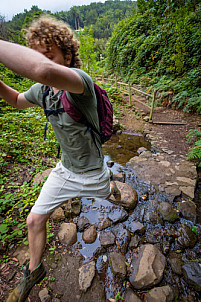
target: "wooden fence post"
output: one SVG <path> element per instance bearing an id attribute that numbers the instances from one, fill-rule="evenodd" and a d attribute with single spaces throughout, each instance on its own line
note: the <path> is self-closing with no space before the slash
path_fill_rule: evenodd
<path id="1" fill-rule="evenodd" d="M 115 86 L 117 89 L 117 76 L 115 74 Z"/>
<path id="2" fill-rule="evenodd" d="M 131 106 L 131 95 L 132 97 L 131 89 L 131 85 L 129 81 L 128 85 L 129 95 L 129 106 Z"/>
<path id="3" fill-rule="evenodd" d="M 154 90 L 152 101 L 150 114 L 149 121 L 150 122 L 152 122 L 152 117 L 154 109 L 154 105 L 156 97 L 157 90 Z"/>

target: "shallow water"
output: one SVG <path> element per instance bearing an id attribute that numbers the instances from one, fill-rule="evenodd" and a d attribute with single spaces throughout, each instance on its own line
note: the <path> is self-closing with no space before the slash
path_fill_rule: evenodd
<path id="1" fill-rule="evenodd" d="M 123 166 L 133 157 L 137 155 L 138 155 L 137 151 L 140 147 L 144 147 L 150 151 L 151 147 L 150 143 L 146 141 L 142 134 L 129 134 L 125 132 L 120 135 L 121 136 L 113 135 L 109 141 L 104 144 L 103 149 L 103 153 L 104 151 L 106 161 L 111 160 L 115 162 L 115 166 L 118 165 Z M 112 172 L 116 169 L 114 168 L 113 167 Z"/>
<path id="2" fill-rule="evenodd" d="M 120 136 L 114 135 L 112 137 L 103 147 L 103 151 L 105 155 L 104 159 L 106 163 L 109 161 L 113 161 L 114 163 L 110 169 L 114 175 L 120 172 L 124 172 L 128 176 L 129 172 L 125 165 L 134 156 L 138 155 L 137 151 L 140 147 L 144 147 L 150 151 L 151 145 L 145 139 L 142 135 L 134 134 L 122 133 Z M 107 217 L 107 213 L 118 211 L 119 207 L 113 204 L 106 200 L 98 199 L 94 199 L 82 198 L 82 211 L 80 217 L 84 216 L 89 219 L 91 224 L 96 225 L 105 217 Z M 80 253 L 85 257 L 86 261 L 92 258 L 94 253 L 96 249 L 101 247 L 99 239 L 99 232 L 98 232 L 96 241 L 92 244 L 86 244 L 82 239 L 82 233 L 77 233 L 78 238 L 77 242 L 80 247 Z"/>

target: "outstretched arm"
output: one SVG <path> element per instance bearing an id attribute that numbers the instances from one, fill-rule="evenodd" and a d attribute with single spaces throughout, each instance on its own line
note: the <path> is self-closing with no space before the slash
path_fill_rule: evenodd
<path id="1" fill-rule="evenodd" d="M 6 101 L 12 106 L 19 109 L 24 109 L 30 107 L 36 106 L 36 105 L 29 102 L 25 98 L 23 93 L 20 93 L 13 89 L 8 86 L 1 81 L 0 82 L 0 97 Z"/>
<path id="2" fill-rule="evenodd" d="M 62 89 L 74 93 L 80 94 L 84 92 L 84 86 L 81 77 L 74 71 L 70 68 L 53 62 L 46 57 L 42 54 L 34 50 L 24 46 L 0 40 L 0 61 L 7 67 L 16 73 L 20 75 L 45 85 L 55 87 L 58 89 Z"/>

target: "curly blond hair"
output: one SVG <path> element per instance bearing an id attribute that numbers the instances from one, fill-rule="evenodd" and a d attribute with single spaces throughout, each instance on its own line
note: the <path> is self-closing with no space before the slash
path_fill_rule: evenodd
<path id="1" fill-rule="evenodd" d="M 71 29 L 64 22 L 56 20 L 52 17 L 46 15 L 41 17 L 33 22 L 29 27 L 29 28 L 25 30 L 26 34 L 26 38 L 27 44 L 30 48 L 34 48 L 36 46 L 44 46 L 48 49 L 51 49 L 51 45 L 55 45 L 60 48 L 63 54 L 66 67 L 70 56 L 72 53 L 72 57 L 70 67 L 81 68 L 81 60 L 79 57 L 78 48 L 79 50 L 79 41 L 73 37 L 73 33 Z"/>

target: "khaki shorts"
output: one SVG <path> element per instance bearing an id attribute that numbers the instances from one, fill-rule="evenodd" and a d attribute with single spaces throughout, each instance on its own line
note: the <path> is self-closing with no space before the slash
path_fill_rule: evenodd
<path id="1" fill-rule="evenodd" d="M 66 169 L 60 161 L 54 169 L 53 169 L 43 187 L 37 200 L 31 210 L 32 213 L 41 214 L 47 214 L 53 211 L 63 203 L 72 198 L 79 197 L 95 198 L 99 198 L 106 199 L 110 194 L 110 175 L 108 167 L 105 163 L 102 168 L 78 174 L 72 172 Z"/>

